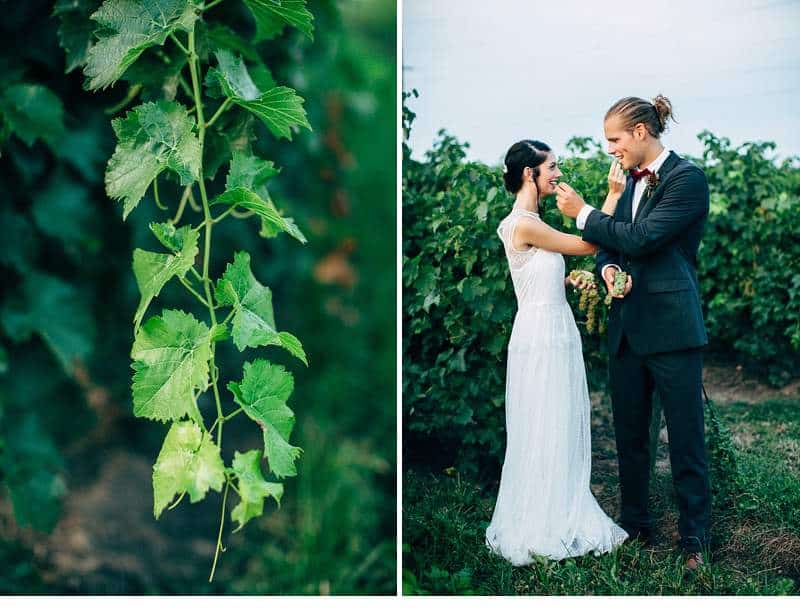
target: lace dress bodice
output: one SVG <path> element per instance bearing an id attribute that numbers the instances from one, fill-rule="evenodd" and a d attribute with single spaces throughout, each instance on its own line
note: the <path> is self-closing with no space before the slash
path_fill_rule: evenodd
<path id="1" fill-rule="evenodd" d="M 527 304 L 566 304 L 565 285 L 564 286 L 565 264 L 562 254 L 533 247 L 523 251 L 515 249 L 513 245 L 513 235 L 520 218 L 527 216 L 540 221 L 539 214 L 514 207 L 511 213 L 502 220 L 498 227 L 497 232 L 503 243 L 511 274 L 519 309 L 523 309 Z"/>

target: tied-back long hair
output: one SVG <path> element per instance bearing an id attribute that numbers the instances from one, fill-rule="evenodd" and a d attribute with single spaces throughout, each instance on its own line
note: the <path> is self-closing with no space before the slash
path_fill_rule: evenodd
<path id="1" fill-rule="evenodd" d="M 653 99 L 652 103 L 637 97 L 626 97 L 619 100 L 610 107 L 605 116 L 606 121 L 611 115 L 620 117 L 624 129 L 630 131 L 638 123 L 644 124 L 647 130 L 653 137 L 658 138 L 667 129 L 667 122 L 670 118 L 675 122 L 672 105 L 668 98 L 660 94 Z"/>
<path id="2" fill-rule="evenodd" d="M 536 140 L 522 140 L 512 145 L 506 154 L 504 164 L 504 183 L 506 190 L 512 194 L 516 194 L 521 189 L 523 182 L 523 172 L 526 167 L 532 168 L 534 184 L 537 189 L 537 200 L 539 195 L 536 180 L 540 173 L 539 167 L 546 159 L 551 149 L 547 144 Z"/>

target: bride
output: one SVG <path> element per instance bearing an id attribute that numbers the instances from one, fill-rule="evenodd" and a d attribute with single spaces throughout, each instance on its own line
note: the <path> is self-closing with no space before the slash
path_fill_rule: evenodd
<path id="1" fill-rule="evenodd" d="M 542 221 L 539 214 L 540 197 L 553 194 L 560 174 L 555 155 L 546 144 L 532 139 L 515 143 L 505 156 L 504 182 L 507 190 L 516 196 L 514 206 L 497 228 L 505 249 L 518 305 L 508 348 L 505 403 L 507 443 L 498 496 L 491 521 L 486 532 L 486 545 L 516 566 L 532 563 L 534 554 L 556 560 L 588 553 L 606 553 L 623 542 L 628 535 L 602 511 L 590 490 L 591 451 L 589 398 L 579 332 L 565 294 L 565 285 L 584 286 L 565 278 L 564 255 L 594 255 L 596 247 L 574 235 L 559 232 Z M 615 160 L 608 174 L 609 192 L 602 211 L 612 215 L 626 184 L 622 170 Z"/>

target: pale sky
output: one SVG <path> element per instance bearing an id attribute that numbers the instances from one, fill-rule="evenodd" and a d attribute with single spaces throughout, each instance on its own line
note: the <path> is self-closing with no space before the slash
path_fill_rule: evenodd
<path id="1" fill-rule="evenodd" d="M 410 143 L 416 159 L 430 148 L 440 127 L 471 144 L 469 157 L 492 164 L 500 163 L 508 147 L 517 140 L 529 138 L 545 141 L 560 155 L 571 135 L 590 136 L 604 143 L 602 125 L 604 113 L 615 100 L 630 95 L 651 99 L 659 92 L 670 98 L 677 118 L 661 141 L 676 152 L 700 156 L 702 148 L 696 134 L 706 128 L 736 145 L 755 140 L 775 141 L 779 158 L 800 153 L 800 0 L 644 0 L 640 2 L 597 2 L 589 0 L 403 0 L 403 91 L 416 88 L 421 96 L 408 104 L 417 114 Z"/>

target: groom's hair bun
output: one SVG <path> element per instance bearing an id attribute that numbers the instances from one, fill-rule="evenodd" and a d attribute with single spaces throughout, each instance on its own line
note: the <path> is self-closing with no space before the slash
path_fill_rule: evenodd
<path id="1" fill-rule="evenodd" d="M 652 102 L 636 97 L 625 97 L 614 103 L 605 115 L 605 119 L 615 115 L 621 118 L 624 130 L 632 130 L 637 123 L 643 123 L 652 136 L 658 138 L 667 128 L 667 121 L 671 119 L 676 122 L 671 103 L 665 96 L 658 94 Z"/>
<path id="2" fill-rule="evenodd" d="M 504 162 L 504 182 L 506 190 L 513 194 L 517 193 L 523 185 L 523 172 L 526 167 L 533 167 L 534 179 L 539 175 L 538 167 L 546 160 L 547 154 L 552 149 L 546 144 L 536 140 L 522 140 L 512 145 L 506 154 Z"/>

